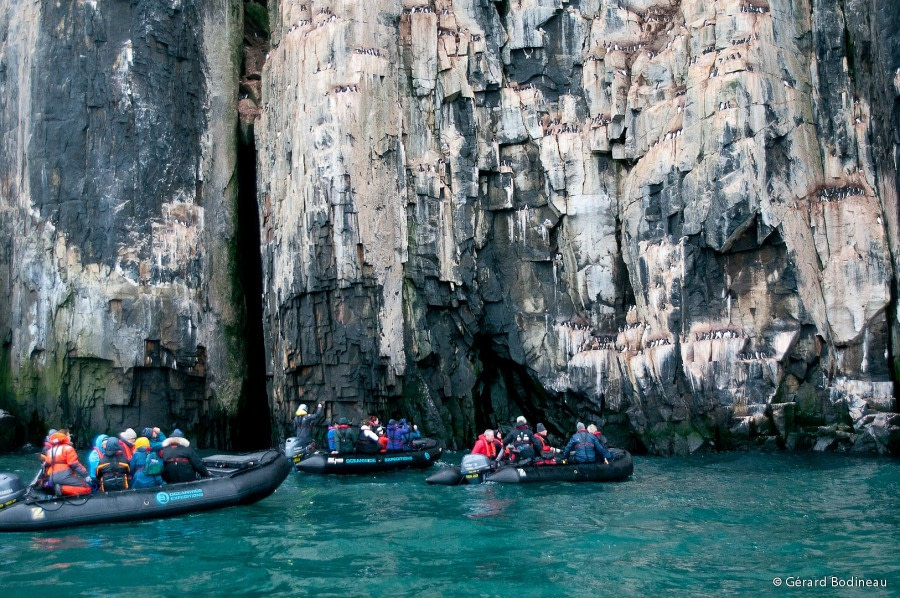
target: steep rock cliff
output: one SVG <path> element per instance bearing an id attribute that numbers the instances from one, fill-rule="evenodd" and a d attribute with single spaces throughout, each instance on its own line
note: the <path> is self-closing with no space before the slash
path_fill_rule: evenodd
<path id="1" fill-rule="evenodd" d="M 751 445 L 897 451 L 900 431 L 895 396 L 897 234 L 898 18 L 887 2 L 635 1 L 562 0 L 354 2 L 283 0 L 269 3 L 273 43 L 263 73 L 257 136 L 268 352 L 275 412 L 285 422 L 296 402 L 331 401 L 334 413 L 358 414 L 373 409 L 410 413 L 427 422 L 429 432 L 464 442 L 480 427 L 523 413 L 562 435 L 577 419 L 603 420 L 612 439 L 663 454 Z"/>
<path id="2" fill-rule="evenodd" d="M 0 3 L 0 247 L 0 293 L 5 308 L 0 309 L 0 402 L 33 427 L 71 425 L 81 432 L 122 430 L 119 426 L 180 425 L 195 429 L 203 440 L 227 442 L 227 418 L 237 413 L 247 361 L 240 328 L 244 310 L 239 280 L 235 277 L 237 91 L 243 21 L 242 3 L 235 1 L 193 2 L 130 2 L 70 1 L 54 3 L 33 1 Z"/>

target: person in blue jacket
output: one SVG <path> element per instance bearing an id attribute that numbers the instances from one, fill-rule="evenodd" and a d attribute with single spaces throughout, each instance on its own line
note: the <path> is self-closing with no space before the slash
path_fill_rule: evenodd
<path id="1" fill-rule="evenodd" d="M 398 423 L 395 419 L 390 419 L 387 428 L 386 432 L 388 440 L 387 451 L 391 452 L 404 450 L 404 444 L 410 430 L 404 418 Z"/>
<path id="2" fill-rule="evenodd" d="M 92 448 L 87 459 L 88 464 L 87 468 L 89 477 L 96 480 L 96 471 L 98 463 L 104 456 L 104 445 L 109 436 L 105 434 L 100 434 L 95 437 Z"/>
<path id="3" fill-rule="evenodd" d="M 165 481 L 161 478 L 161 473 L 153 474 L 147 472 L 145 467 L 150 453 L 159 459 L 160 466 L 162 463 L 161 458 L 156 450 L 151 448 L 151 444 L 147 437 L 142 436 L 136 439 L 134 454 L 129 464 L 132 475 L 132 488 L 143 488 L 160 486 L 165 485 Z"/>
<path id="4" fill-rule="evenodd" d="M 167 439 L 166 435 L 162 433 L 159 427 L 148 427 L 143 429 L 142 436 L 148 438 L 150 450 L 161 451 L 163 447 L 163 442 Z"/>
<path id="5" fill-rule="evenodd" d="M 576 463 L 591 463 L 598 462 L 598 455 L 601 457 L 604 463 L 608 464 L 608 459 L 613 456 L 603 447 L 595 436 L 587 431 L 583 423 L 579 422 L 575 425 L 577 430 L 563 450 L 562 453 L 563 458 L 568 458 L 572 450 L 576 451 L 573 460 Z"/>

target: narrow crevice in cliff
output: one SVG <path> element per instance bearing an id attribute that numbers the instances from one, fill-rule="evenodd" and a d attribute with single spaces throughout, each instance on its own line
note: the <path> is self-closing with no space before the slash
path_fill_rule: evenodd
<path id="1" fill-rule="evenodd" d="M 261 72 L 269 41 L 268 18 L 264 3 L 245 2 L 244 55 L 238 101 L 240 122 L 237 161 L 238 189 L 234 259 L 237 282 L 244 295 L 245 320 L 241 334 L 246 354 L 246 375 L 243 381 L 236 415 L 230 423 L 230 443 L 235 450 L 249 450 L 270 447 L 272 434 L 271 414 L 267 393 L 265 370 L 265 350 L 263 324 L 261 245 L 259 213 L 257 199 L 257 153 L 253 128 L 260 111 L 261 93 Z"/>

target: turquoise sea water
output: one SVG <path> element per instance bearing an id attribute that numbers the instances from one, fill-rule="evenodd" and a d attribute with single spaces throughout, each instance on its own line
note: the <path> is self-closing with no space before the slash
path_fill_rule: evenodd
<path id="1" fill-rule="evenodd" d="M 5 598 L 53 592 L 68 596 L 172 595 L 191 596 L 608 596 L 753 594 L 795 596 L 848 595 L 898 596 L 900 585 L 900 461 L 828 455 L 722 454 L 684 458 L 635 458 L 635 474 L 629 482 L 610 484 L 490 485 L 464 487 L 429 486 L 423 482 L 430 470 L 357 477 L 327 477 L 293 473 L 274 495 L 257 504 L 165 520 L 79 528 L 54 532 L 0 534 L 0 587 Z M 0 471 L 15 471 L 30 480 L 36 457 L 1 456 Z M 886 581 L 888 588 L 834 587 L 836 582 Z M 458 463 L 462 454 L 447 454 L 444 462 Z M 824 580 L 826 587 L 798 587 Z"/>

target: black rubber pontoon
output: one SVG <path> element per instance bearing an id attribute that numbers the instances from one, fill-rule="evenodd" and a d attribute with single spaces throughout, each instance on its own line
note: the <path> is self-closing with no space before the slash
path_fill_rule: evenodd
<path id="1" fill-rule="evenodd" d="M 300 472 L 322 474 L 363 474 L 413 468 L 423 469 L 432 466 L 442 453 L 442 449 L 436 440 L 424 438 L 413 442 L 417 450 L 370 454 L 357 453 L 349 454 L 339 454 L 317 453 L 307 457 L 295 465 Z"/>
<path id="2" fill-rule="evenodd" d="M 290 463 L 279 451 L 272 450 L 238 455 L 216 455 L 203 459 L 212 477 L 158 487 L 76 496 L 56 497 L 17 492 L 19 496 L 13 500 L 0 496 L 0 531 L 35 531 L 101 523 L 121 522 L 170 517 L 186 513 L 254 503 L 272 494 L 290 472 Z"/>
<path id="3" fill-rule="evenodd" d="M 601 463 L 581 464 L 567 463 L 517 466 L 513 464 L 504 464 L 497 468 L 485 457 L 478 455 L 465 455 L 461 467 L 445 467 L 426 479 L 426 483 L 441 485 L 460 485 L 479 484 L 485 482 L 514 483 L 557 482 L 563 481 L 578 482 L 609 482 L 626 480 L 633 472 L 633 462 L 630 453 L 617 449 L 611 449 L 615 456 L 608 465 Z"/>

